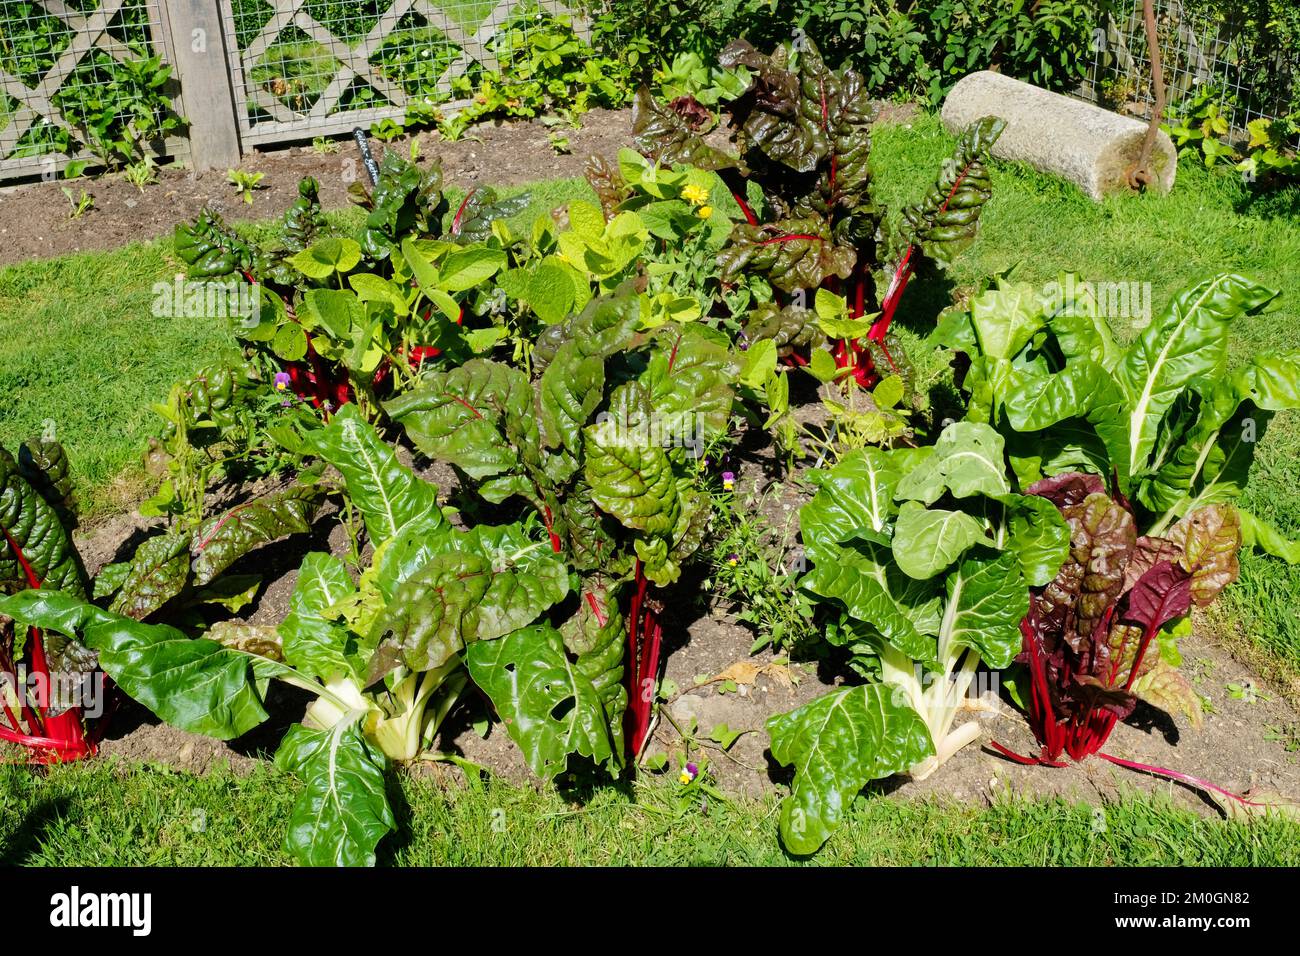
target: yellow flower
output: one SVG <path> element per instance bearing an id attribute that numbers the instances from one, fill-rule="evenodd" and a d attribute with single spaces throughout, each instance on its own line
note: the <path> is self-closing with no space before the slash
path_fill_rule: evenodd
<path id="1" fill-rule="evenodd" d="M 711 206 L 707 205 L 702 205 L 697 210 L 697 215 L 702 219 L 708 219 L 712 214 L 713 210 Z"/>
<path id="2" fill-rule="evenodd" d="M 708 191 L 698 184 L 688 184 L 682 191 L 682 197 L 688 201 L 693 205 L 700 206 L 706 203 L 708 199 Z"/>

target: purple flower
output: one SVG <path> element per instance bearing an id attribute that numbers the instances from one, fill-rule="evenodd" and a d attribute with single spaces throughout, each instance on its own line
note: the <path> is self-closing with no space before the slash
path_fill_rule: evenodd
<path id="1" fill-rule="evenodd" d="M 275 373 L 274 380 L 274 385 L 277 391 L 284 391 L 288 389 L 291 383 L 291 378 L 288 373 L 283 371 Z"/>
<path id="2" fill-rule="evenodd" d="M 733 471 L 726 471 L 722 473 L 722 480 L 724 489 L 729 491 L 734 489 L 735 475 Z"/>

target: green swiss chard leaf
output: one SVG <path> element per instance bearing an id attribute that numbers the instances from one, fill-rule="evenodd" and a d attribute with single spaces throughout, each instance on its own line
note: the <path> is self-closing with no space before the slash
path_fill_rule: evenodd
<path id="1" fill-rule="evenodd" d="M 782 802 L 780 828 L 784 844 L 793 854 L 813 854 L 843 821 L 847 807 L 866 783 L 904 771 L 935 752 L 925 722 L 887 685 L 871 684 L 840 689 L 786 714 L 774 716 L 767 723 L 773 757 L 782 765 L 795 765 L 795 775 L 791 794 Z"/>
<path id="2" fill-rule="evenodd" d="M 300 725 L 292 726 L 283 739 L 275 757 L 277 767 L 300 778 L 305 787 L 292 808 L 284 848 L 301 864 L 311 866 L 374 866 L 376 845 L 387 833 L 396 829 L 396 822 L 386 797 L 383 756 L 366 742 L 355 714 L 327 730 L 312 730 Z"/>
<path id="3" fill-rule="evenodd" d="M 327 610 L 353 593 L 355 588 L 344 562 L 328 553 L 311 552 L 304 557 L 289 603 L 289 611 L 278 627 L 286 662 L 308 676 L 327 680 L 336 673 L 348 671 L 347 648 L 349 637 L 347 629 L 326 616 Z"/>
<path id="4" fill-rule="evenodd" d="M 1115 372 L 1128 403 L 1129 448 L 1125 461 L 1128 473 L 1136 475 L 1146 468 L 1148 456 L 1156 444 L 1162 419 L 1183 390 L 1213 381 L 1223 375 L 1227 356 L 1228 325 L 1234 320 L 1260 310 L 1277 296 L 1276 292 L 1239 275 L 1221 274 L 1181 291 L 1166 310 L 1144 330 L 1140 338 L 1129 347 Z"/>
<path id="5" fill-rule="evenodd" d="M 952 564 L 967 550 L 985 537 L 983 523 L 963 512 L 938 509 L 928 509 L 916 501 L 906 501 L 900 508 L 891 545 L 895 561 L 900 569 L 910 577 L 923 580 L 934 576 Z"/>
<path id="6" fill-rule="evenodd" d="M 784 220 L 762 225 L 738 224 L 733 230 L 730 243 L 718 254 L 722 282 L 734 282 L 747 272 L 761 273 L 776 288 L 788 293 L 801 289 L 816 289 L 833 276 L 843 279 L 849 279 L 857 258 L 854 248 L 836 243 L 824 220 L 806 218 Z"/>
<path id="7" fill-rule="evenodd" d="M 566 567 L 545 542 L 531 542 L 516 526 L 494 527 L 480 526 L 449 543 L 450 550 L 439 554 L 399 585 L 392 600 L 373 628 L 372 638 L 380 645 L 370 668 L 372 679 L 385 673 L 400 660 L 412 671 L 422 672 L 440 667 L 473 641 L 494 640 L 527 625 L 569 593 L 569 582 Z"/>
<path id="8" fill-rule="evenodd" d="M 992 426 L 974 422 L 955 422 L 943 430 L 935 444 L 933 453 L 914 466 L 897 484 L 894 498 L 933 504 L 947 491 L 959 499 L 980 494 L 992 497 L 1005 495 L 1011 492 L 1005 473 L 1004 440 Z"/>
<path id="9" fill-rule="evenodd" d="M 1054 504 L 1045 498 L 1035 495 L 1015 495 L 1003 501 L 1007 508 L 1007 527 L 1006 548 L 1019 558 L 1021 572 L 1027 585 L 1034 587 L 1043 587 L 1053 580 L 1068 557 L 1070 548 L 1070 528 Z"/>
<path id="10" fill-rule="evenodd" d="M 71 529 L 77 526 L 77 506 L 71 464 L 64 447 L 57 441 L 37 438 L 23 442 L 19 447 L 18 468 L 24 478 L 55 510 L 65 528 Z"/>
<path id="11" fill-rule="evenodd" d="M 251 500 L 205 522 L 195 533 L 192 544 L 194 580 L 197 585 L 206 585 L 237 560 L 258 547 L 291 534 L 308 533 L 317 511 L 324 498 L 324 488 L 320 485 L 295 484 L 286 489 Z"/>
<path id="12" fill-rule="evenodd" d="M 942 648 L 940 653 L 946 656 L 956 647 L 972 648 L 986 664 L 998 670 L 1008 667 L 1022 648 L 1020 622 L 1029 610 L 1029 593 L 1016 553 L 1007 552 L 994 559 L 967 559 L 947 578 L 947 606 L 940 640 Z"/>
<path id="13" fill-rule="evenodd" d="M 190 580 L 190 536 L 182 533 L 170 533 L 151 537 L 140 545 L 128 566 L 128 572 L 110 607 L 111 611 L 139 620 L 145 619 L 183 591 Z"/>
<path id="14" fill-rule="evenodd" d="M 633 136 L 638 149 L 653 161 L 669 166 L 681 163 L 701 169 L 713 170 L 738 166 L 738 159 L 709 145 L 696 135 L 676 112 L 657 103 L 647 87 L 638 89 L 633 105 Z"/>
<path id="15" fill-rule="evenodd" d="M 65 592 L 43 590 L 23 592 L 10 598 L 0 598 L 0 612 L 27 625 L 56 631 L 98 652 L 100 666 L 127 695 L 176 728 L 225 740 L 241 736 L 268 718 L 250 675 L 251 656 L 202 637 L 193 639 L 173 627 L 147 624 L 101 609 Z"/>
<path id="16" fill-rule="evenodd" d="M 353 404 L 339 408 L 325 428 L 307 435 L 306 442 L 312 451 L 336 469 L 343 477 L 348 495 L 361 514 L 372 542 L 377 546 L 408 522 L 416 519 L 439 526 L 444 520 L 437 502 L 437 487 L 415 476 L 411 469 L 399 463 L 394 449 L 381 439 L 373 426 L 363 418 Z"/>
<path id="17" fill-rule="evenodd" d="M 508 413 L 523 419 L 531 409 L 532 392 L 525 373 L 502 364 L 477 358 L 448 371 L 426 372 L 417 388 L 386 403 L 385 409 L 393 419 L 401 423 L 417 447 L 432 458 L 454 464 L 475 479 L 487 478 L 509 471 L 518 464 L 518 454 L 503 433 L 503 419 Z"/>
<path id="18" fill-rule="evenodd" d="M 906 578 L 894 568 L 887 549 L 876 544 L 856 547 L 834 547 L 825 549 L 811 571 L 800 581 L 800 585 L 813 593 L 840 601 L 853 619 L 870 624 L 888 644 L 912 659 L 922 661 L 935 659 L 934 634 L 936 590 L 927 584 Z"/>
<path id="19" fill-rule="evenodd" d="M 504 722 L 508 733 L 523 752 L 531 770 L 547 781 L 565 770 L 568 755 L 576 754 L 589 758 L 595 763 L 617 766 L 619 759 L 604 703 L 593 681 L 568 657 L 561 633 L 545 624 L 518 630 L 498 640 L 476 642 L 467 647 L 466 662 L 474 682 L 487 693 Z"/>
<path id="20" fill-rule="evenodd" d="M 592 490 L 592 499 L 599 508 L 615 518 L 626 527 L 654 535 L 667 535 L 676 527 L 682 507 L 671 463 L 663 448 L 623 431 L 618 418 L 612 417 L 585 430 L 585 477 Z"/>
<path id="21" fill-rule="evenodd" d="M 0 593 L 35 587 L 63 590 L 79 596 L 87 594 L 87 577 L 69 532 L 60 519 L 58 511 L 24 478 L 18 464 L 7 451 L 0 449 Z"/>
<path id="22" fill-rule="evenodd" d="M 1006 126 L 1003 120 L 989 115 L 976 122 L 961 134 L 954 154 L 944 165 L 939 177 L 919 204 L 904 208 L 903 217 L 911 242 L 919 247 L 930 260 L 945 268 L 975 241 L 981 212 L 992 194 L 991 178 L 985 162 L 987 154 Z"/>

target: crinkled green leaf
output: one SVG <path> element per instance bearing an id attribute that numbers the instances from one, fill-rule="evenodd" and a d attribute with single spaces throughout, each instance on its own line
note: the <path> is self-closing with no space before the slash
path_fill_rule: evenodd
<path id="1" fill-rule="evenodd" d="M 1008 532 L 1006 542 L 1007 549 L 1018 557 L 1025 581 L 1029 586 L 1042 587 L 1054 579 L 1070 553 L 1070 528 L 1054 504 L 1047 499 L 1036 495 L 1016 495 L 1006 500 Z"/>
<path id="2" fill-rule="evenodd" d="M 324 486 L 296 484 L 286 489 L 251 500 L 203 523 L 195 533 L 192 544 L 194 580 L 197 585 L 206 585 L 237 560 L 258 547 L 291 534 L 307 533 L 324 498 Z"/>
<path id="3" fill-rule="evenodd" d="M 491 477 L 510 470 L 518 464 L 518 454 L 503 433 L 503 418 L 509 412 L 522 416 L 527 415 L 531 406 L 532 392 L 525 373 L 500 363 L 476 358 L 455 369 L 425 373 L 417 388 L 387 402 L 384 408 L 392 418 L 401 423 L 419 450 L 434 459 L 454 464 L 476 479 Z"/>
<path id="4" fill-rule="evenodd" d="M 411 670 L 421 672 L 437 668 L 474 641 L 493 640 L 527 625 L 569 593 L 569 582 L 565 565 L 546 543 L 530 541 L 516 526 L 498 527 L 480 526 L 448 543 L 450 550 L 438 554 L 397 588 L 393 598 L 374 626 L 372 637 L 380 646 L 371 667 L 371 677 L 379 676 L 400 660 Z"/>
<path id="5" fill-rule="evenodd" d="M 432 524 L 441 524 L 436 487 L 418 477 L 398 460 L 394 449 L 381 440 L 373 425 L 364 420 L 353 404 L 338 409 L 324 429 L 308 434 L 306 441 L 312 451 L 341 473 L 350 498 L 363 517 L 368 534 L 375 544 L 381 543 L 409 521 L 417 519 Z"/>
<path id="6" fill-rule="evenodd" d="M 618 758 L 603 701 L 594 684 L 568 657 L 561 634 L 548 625 L 520 629 L 498 640 L 474 642 L 467 650 L 467 666 L 474 681 L 491 699 L 509 734 L 523 752 L 531 770 L 548 781 L 565 770 L 568 754 L 578 754 L 598 763 L 617 764 Z"/>
<path id="7" fill-rule="evenodd" d="M 986 163 L 987 153 L 1006 126 L 1003 120 L 989 115 L 974 123 L 961 134 L 953 156 L 945 162 L 940 175 L 919 204 L 904 208 L 903 217 L 911 242 L 919 246 L 927 257 L 942 267 L 950 266 L 955 257 L 971 245 L 976 237 L 981 212 L 992 194 L 992 183 Z"/>
<path id="8" fill-rule="evenodd" d="M 87 594 L 87 577 L 68 530 L 61 521 L 58 512 L 22 475 L 18 464 L 6 450 L 0 448 L 0 593 L 17 591 L 32 586 L 62 590 L 81 596 Z"/>
<path id="9" fill-rule="evenodd" d="M 633 135 L 637 148 L 651 160 L 669 166 L 680 163 L 703 169 L 713 170 L 736 167 L 738 159 L 708 145 L 703 139 L 694 133 L 680 116 L 671 109 L 657 103 L 647 87 L 642 86 L 638 91 L 633 103 Z"/>
<path id="10" fill-rule="evenodd" d="M 304 786 L 290 813 L 284 848 L 303 866 L 374 866 L 377 843 L 397 825 L 386 797 L 383 756 L 364 739 L 358 719 L 345 719 L 328 730 L 313 730 L 298 724 L 289 729 L 274 757 L 278 768 L 299 777 Z"/>
<path id="11" fill-rule="evenodd" d="M 619 426 L 619 419 L 612 417 L 598 425 L 588 427 L 585 432 L 585 477 L 592 490 L 592 499 L 599 508 L 614 517 L 626 527 L 651 534 L 665 535 L 677 525 L 681 507 L 671 463 L 663 448 L 651 444 L 640 436 L 626 434 Z"/>
<path id="12" fill-rule="evenodd" d="M 18 461 L 19 471 L 32 487 L 53 507 L 66 528 L 75 528 L 77 523 L 77 507 L 71 463 L 63 446 L 58 441 L 36 438 L 24 442 L 19 446 Z"/>
<path id="13" fill-rule="evenodd" d="M 826 549 L 812 569 L 799 583 L 813 593 L 842 602 L 852 618 L 871 624 L 888 644 L 914 660 L 932 660 L 935 655 L 935 644 L 932 635 L 937 594 L 933 587 L 907 578 L 892 567 L 887 549 L 882 546 L 862 545 L 856 547 L 835 547 Z"/>
<path id="14" fill-rule="evenodd" d="M 1016 553 L 1006 552 L 993 559 L 967 559 L 946 580 L 947 598 L 944 627 L 939 639 L 946 650 L 962 646 L 971 648 L 993 669 L 999 670 L 1009 666 L 1022 647 L 1020 622 L 1029 609 L 1029 593 Z"/>
<path id="15" fill-rule="evenodd" d="M 898 485 L 906 474 L 916 469 L 931 452 L 930 448 L 888 450 L 867 447 L 845 454 L 829 471 L 817 472 L 818 492 L 800 511 L 800 526 L 805 547 L 810 555 L 816 555 L 821 548 L 848 540 L 864 529 L 883 534 L 895 512 L 894 498 Z"/>
<path id="16" fill-rule="evenodd" d="M 903 772 L 935 752 L 925 722 L 888 685 L 870 684 L 839 689 L 788 713 L 772 717 L 767 722 L 772 754 L 779 764 L 796 766 L 791 794 L 782 802 L 780 828 L 784 845 L 794 854 L 814 853 L 843 821 L 848 805 L 867 782 Z"/>
<path id="17" fill-rule="evenodd" d="M 326 679 L 347 668 L 346 652 L 348 633 L 346 628 L 325 616 L 326 610 L 354 592 L 355 586 L 343 562 L 330 554 L 310 551 L 303 559 L 289 602 L 289 611 L 278 627 L 286 662 L 308 676 Z"/>
<path id="18" fill-rule="evenodd" d="M 765 276 L 775 288 L 788 293 L 801 289 L 815 289 L 832 277 L 849 279 L 857 258 L 854 248 L 837 243 L 822 220 L 806 218 L 784 220 L 762 225 L 738 224 L 733 230 L 730 242 L 718 255 L 722 282 L 736 282 L 744 273 L 757 273 Z"/>
<path id="19" fill-rule="evenodd" d="M 190 580 L 190 536 L 182 533 L 166 533 L 146 539 L 135 552 L 129 564 L 129 570 L 109 609 L 115 612 L 141 621 L 182 592 Z"/>

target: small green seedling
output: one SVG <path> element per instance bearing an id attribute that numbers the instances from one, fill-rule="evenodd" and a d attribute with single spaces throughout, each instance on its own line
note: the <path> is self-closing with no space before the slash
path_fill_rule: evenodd
<path id="1" fill-rule="evenodd" d="M 254 201 L 253 191 L 264 188 L 261 184 L 265 174 L 260 172 L 250 172 L 231 168 L 228 172 L 228 180 L 246 204 L 252 205 Z"/>

